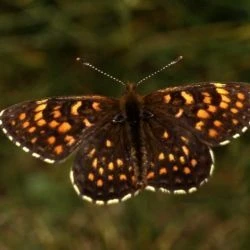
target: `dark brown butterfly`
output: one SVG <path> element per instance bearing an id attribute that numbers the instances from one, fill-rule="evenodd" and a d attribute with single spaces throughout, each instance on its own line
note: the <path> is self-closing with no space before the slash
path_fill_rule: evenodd
<path id="1" fill-rule="evenodd" d="M 78 150 L 70 176 L 75 190 L 83 199 L 100 205 L 115 203 L 126 200 L 144 189 L 152 191 L 158 190 L 169 193 L 191 193 L 205 183 L 213 171 L 214 165 L 213 153 L 211 148 L 229 143 L 232 138 L 237 138 L 248 129 L 250 120 L 250 84 L 238 83 L 217 83 L 213 82 L 162 89 L 145 96 L 136 93 L 136 85 L 130 83 L 125 85 L 125 94 L 119 99 L 97 96 L 58 97 L 35 101 L 29 101 L 11 106 L 0 113 L 0 126 L 9 139 L 26 151 L 48 163 L 56 163 L 62 161 L 74 151 Z"/>

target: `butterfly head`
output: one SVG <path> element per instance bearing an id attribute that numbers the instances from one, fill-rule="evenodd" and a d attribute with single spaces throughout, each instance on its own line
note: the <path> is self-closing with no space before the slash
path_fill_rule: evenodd
<path id="1" fill-rule="evenodd" d="M 127 84 L 126 82 L 125 92 L 128 93 L 134 93 L 137 87 L 137 85 L 133 83 L 129 82 Z"/>

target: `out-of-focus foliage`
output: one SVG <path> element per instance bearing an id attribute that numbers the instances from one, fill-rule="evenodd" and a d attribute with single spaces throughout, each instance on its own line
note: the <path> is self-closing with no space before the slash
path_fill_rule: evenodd
<path id="1" fill-rule="evenodd" d="M 184 61 L 142 84 L 140 91 L 144 93 L 175 84 L 204 81 L 250 81 L 250 0 L 220 0 L 214 1 L 190 0 L 186 1 L 166 0 L 145 1 L 139 0 L 68 1 L 30 0 L 0 0 L 0 108 L 29 99 L 38 99 L 46 96 L 90 94 L 94 93 L 112 96 L 119 96 L 123 89 L 111 80 L 77 64 L 75 58 L 80 55 L 95 65 L 125 80 L 137 81 L 180 55 L 184 55 Z M 203 249 L 236 250 L 249 248 L 250 242 L 250 140 L 249 133 L 227 146 L 216 150 L 216 170 L 209 183 L 194 194 L 186 196 L 173 196 L 157 193 L 144 192 L 139 196 L 124 203 L 108 207 L 97 207 L 80 200 L 72 189 L 68 176 L 73 156 L 63 164 L 54 167 L 33 158 L 17 148 L 2 135 L 0 137 L 0 158 L 1 162 L 0 183 L 0 250 L 18 249 L 33 250 L 78 249 L 91 250 L 106 249 L 135 250 L 157 249 L 162 250 Z"/>

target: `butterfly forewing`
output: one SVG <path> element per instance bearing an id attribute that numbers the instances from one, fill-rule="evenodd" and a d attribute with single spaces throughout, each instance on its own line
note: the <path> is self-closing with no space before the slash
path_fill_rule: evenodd
<path id="1" fill-rule="evenodd" d="M 127 199 L 134 195 L 138 189 L 136 184 L 137 170 L 138 172 L 137 160 L 133 157 L 130 139 L 130 136 L 127 132 L 125 125 L 115 124 L 112 121 L 112 117 L 110 117 L 105 120 L 104 121 L 94 135 L 86 139 L 81 146 L 79 151 L 77 154 L 71 174 L 72 182 L 77 192 L 84 199 L 99 204 L 107 204 L 116 203 Z"/>
<path id="2" fill-rule="evenodd" d="M 250 84 L 234 83 L 229 83 L 225 84 L 219 83 L 202 83 L 195 85 L 183 86 L 165 89 L 154 92 L 145 97 L 145 106 L 157 117 L 168 117 L 184 129 L 188 129 L 198 136 L 200 140 L 212 146 L 227 144 L 232 138 L 236 138 L 242 133 L 246 131 L 249 126 L 250 116 Z"/>
<path id="3" fill-rule="evenodd" d="M 103 118 L 104 119 L 107 113 L 114 114 L 117 112 L 119 103 L 117 100 L 105 97 L 97 96 L 82 97 L 52 98 L 36 101 L 30 101 L 18 104 L 10 107 L 1 112 L 0 121 L 0 125 L 3 131 L 7 135 L 10 140 L 14 141 L 17 146 L 21 146 L 26 152 L 30 152 L 35 157 L 40 158 L 49 163 L 53 163 L 64 159 L 83 141 L 85 136 L 96 128 Z"/>
<path id="4" fill-rule="evenodd" d="M 143 122 L 143 127 L 142 132 L 144 133 L 143 137 L 147 138 L 147 142 L 145 145 L 145 152 L 147 152 L 147 161 L 144 166 L 147 170 L 146 178 L 147 180 L 147 185 L 146 189 L 154 191 L 158 189 L 164 192 L 183 193 L 194 192 L 203 183 L 207 181 L 213 170 L 213 154 L 210 148 L 205 144 L 198 140 L 196 136 L 191 132 L 167 119 L 164 117 L 155 117 L 146 122 Z"/>

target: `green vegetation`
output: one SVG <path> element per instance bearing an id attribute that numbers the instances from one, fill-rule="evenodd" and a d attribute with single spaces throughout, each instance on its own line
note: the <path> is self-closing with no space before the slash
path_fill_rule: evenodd
<path id="1" fill-rule="evenodd" d="M 111 80 L 83 67 L 74 60 L 78 56 L 83 56 L 88 61 L 125 81 L 130 80 L 137 81 L 181 55 L 185 58 L 182 62 L 144 83 L 140 89 L 142 94 L 164 87 L 192 82 L 209 81 L 237 81 L 250 82 L 250 0 L 219 0 L 215 1 L 197 0 L 182 1 L 164 0 L 79 1 L 19 0 L 12 1 L 0 0 L 0 109 L 25 100 L 42 98 L 47 96 L 80 95 L 93 93 L 111 96 L 119 96 L 123 88 Z M 226 147 L 215 149 L 216 165 L 214 175 L 207 184 L 194 194 L 186 196 L 173 196 L 160 193 L 143 192 L 139 196 L 124 203 L 107 207 L 97 207 L 87 203 L 78 198 L 69 181 L 68 175 L 74 156 L 61 165 L 52 166 L 33 158 L 8 141 L 2 133 L 0 137 L 0 158 L 1 162 L 0 183 L 0 249 L 51 250 L 63 249 L 108 250 L 116 249 L 123 250 L 153 249 L 166 250 L 199 250 L 243 250 L 249 248 L 250 241 L 250 138 L 249 132 Z"/>

